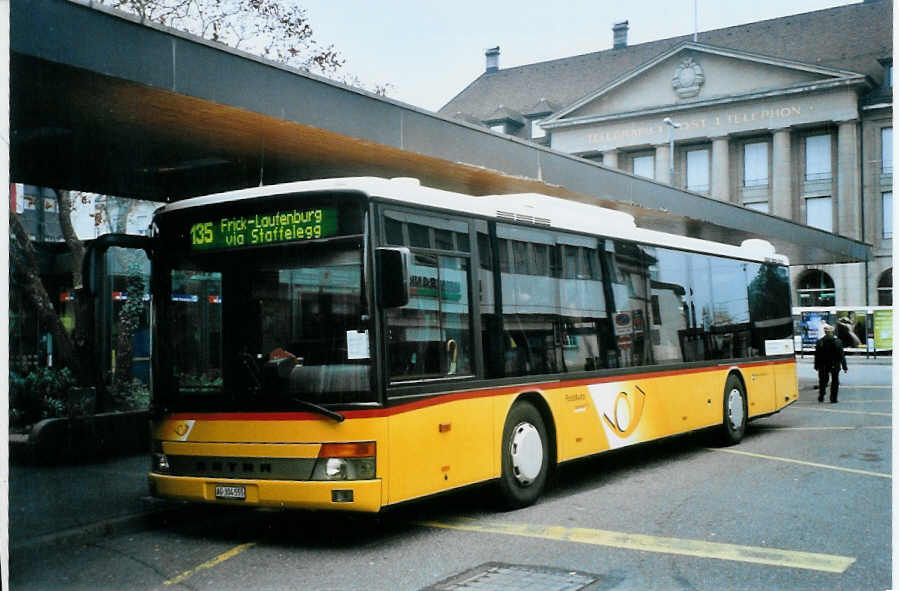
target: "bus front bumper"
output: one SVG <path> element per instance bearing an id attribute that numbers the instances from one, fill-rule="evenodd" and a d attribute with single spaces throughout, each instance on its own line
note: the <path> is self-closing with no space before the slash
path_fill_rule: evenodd
<path id="1" fill-rule="evenodd" d="M 248 506 L 319 510 L 329 510 L 367 512 L 378 512 L 381 507 L 381 480 L 322 481 L 236 480 L 161 475 L 152 472 L 147 476 L 151 495 L 166 499 Z M 222 492 L 232 492 L 236 490 L 245 497 L 232 499 L 222 498 Z"/>

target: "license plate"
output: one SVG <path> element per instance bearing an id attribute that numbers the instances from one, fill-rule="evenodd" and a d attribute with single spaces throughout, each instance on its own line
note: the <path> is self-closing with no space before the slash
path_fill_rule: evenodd
<path id="1" fill-rule="evenodd" d="M 238 500 L 246 500 L 246 486 L 215 486 L 215 495 L 217 499 Z"/>

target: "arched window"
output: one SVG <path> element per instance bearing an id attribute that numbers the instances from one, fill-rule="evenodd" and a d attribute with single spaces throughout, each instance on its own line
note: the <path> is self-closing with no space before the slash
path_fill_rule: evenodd
<path id="1" fill-rule="evenodd" d="M 828 274 L 820 270 L 814 269 L 805 272 L 799 278 L 797 291 L 799 300 L 799 305 L 803 307 L 810 306 L 835 306 L 835 299 L 834 282 Z"/>
<path id="2" fill-rule="evenodd" d="M 888 269 L 882 273 L 878 281 L 877 289 L 878 295 L 878 305 L 885 306 L 892 306 L 892 269 Z"/>

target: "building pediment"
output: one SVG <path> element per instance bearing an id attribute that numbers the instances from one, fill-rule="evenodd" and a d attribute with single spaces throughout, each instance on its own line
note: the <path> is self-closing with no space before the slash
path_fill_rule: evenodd
<path id="1" fill-rule="evenodd" d="M 847 84 L 866 84 L 865 75 L 696 43 L 686 42 L 654 58 L 557 112 L 543 124 L 547 129 L 600 121 L 666 109 L 680 109 L 726 101 L 792 94 L 805 89 L 809 91 L 820 90 Z"/>

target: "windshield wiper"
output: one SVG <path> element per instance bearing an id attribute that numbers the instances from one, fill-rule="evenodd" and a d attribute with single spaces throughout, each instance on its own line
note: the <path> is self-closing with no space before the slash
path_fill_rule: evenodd
<path id="1" fill-rule="evenodd" d="M 330 418 L 339 423 L 345 421 L 345 416 L 338 412 L 329 409 L 325 407 L 312 402 L 291 396 L 289 399 L 293 402 L 306 409 Z"/>
<path id="2" fill-rule="evenodd" d="M 256 361 L 251 354 L 244 352 L 238 353 L 238 358 L 242 366 L 246 369 L 246 373 L 253 383 L 248 388 L 253 395 L 257 395 L 263 390 L 263 384 Z"/>

